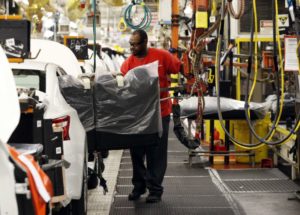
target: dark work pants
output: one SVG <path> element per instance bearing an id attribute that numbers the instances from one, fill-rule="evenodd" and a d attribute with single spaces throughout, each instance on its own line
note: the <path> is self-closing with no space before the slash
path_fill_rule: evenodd
<path id="1" fill-rule="evenodd" d="M 168 134 L 169 130 L 170 115 L 162 118 L 163 133 L 161 138 L 158 138 L 158 144 L 154 146 L 137 147 L 130 149 L 131 157 L 133 168 L 133 175 L 132 182 L 134 186 L 134 191 L 139 192 L 143 192 L 147 187 L 150 194 L 161 196 L 163 192 L 162 182 L 166 171 L 167 165 Z M 147 167 L 144 163 L 146 157 Z"/>

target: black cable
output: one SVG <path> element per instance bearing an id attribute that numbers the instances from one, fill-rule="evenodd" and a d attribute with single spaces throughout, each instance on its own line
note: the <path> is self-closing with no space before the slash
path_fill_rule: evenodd
<path id="1" fill-rule="evenodd" d="M 229 53 L 229 67 L 228 76 L 228 80 L 233 80 L 232 76 L 233 72 L 233 53 L 231 50 Z M 231 19 L 230 16 L 228 16 L 227 21 L 227 25 L 228 29 L 227 36 L 228 37 L 227 39 L 228 47 L 230 43 L 231 45 L 231 21 L 230 23 Z M 230 94 L 231 96 L 231 93 Z"/>
<path id="2" fill-rule="evenodd" d="M 255 23 L 254 16 L 254 10 L 253 8 L 254 6 L 252 2 L 251 26 L 250 29 L 250 43 L 249 52 L 248 63 L 247 72 L 248 74 L 247 79 L 247 83 L 245 97 L 245 114 L 248 125 L 250 129 L 253 134 L 255 133 L 255 131 L 251 124 L 251 120 L 248 114 L 250 106 L 250 105 L 248 101 L 249 93 L 250 82 L 250 78 L 252 70 L 253 50 L 254 38 L 254 21 Z M 279 106 L 277 106 L 276 119 L 273 124 L 272 127 L 272 128 L 264 138 L 257 138 L 255 134 L 254 136 L 261 142 L 265 142 L 272 134 L 275 128 L 276 128 L 275 125 L 278 115 L 279 111 Z M 274 27 L 275 31 L 273 31 L 273 34 L 275 34 L 275 44 L 276 42 L 276 30 Z M 279 102 L 279 97 L 277 97 L 277 101 Z"/>
<path id="3" fill-rule="evenodd" d="M 216 53 L 218 57 L 216 57 L 216 83 L 218 86 L 217 88 L 216 86 L 217 102 L 217 107 L 218 117 L 221 125 L 224 131 L 229 138 L 231 140 L 239 145 L 243 146 L 244 147 L 251 147 L 253 148 L 262 144 L 263 143 L 251 144 L 245 144 L 237 140 L 233 137 L 231 135 L 225 127 L 223 123 L 223 119 L 224 120 L 222 115 L 220 103 L 220 78 L 217 78 L 219 73 L 220 73 L 220 64 L 221 48 L 221 44 L 223 40 L 223 36 L 224 34 L 222 31 L 224 30 L 222 26 L 222 23 L 224 23 L 225 11 L 224 9 L 225 5 L 225 0 L 223 0 L 222 3 L 222 9 L 221 7 L 222 13 L 221 20 L 221 24 L 219 28 L 218 37 L 217 49 L 217 53 Z"/>
<path id="4" fill-rule="evenodd" d="M 186 133 L 184 127 L 182 126 L 180 106 L 179 104 L 173 104 L 172 107 L 173 119 L 174 125 L 173 130 L 175 135 L 181 143 L 185 146 L 190 149 L 196 149 L 198 146 L 199 148 L 200 142 L 196 139 L 190 139 L 190 138 Z"/>
<path id="5" fill-rule="evenodd" d="M 184 14 L 184 11 L 186 8 L 188 0 L 185 0 L 184 6 L 182 10 Z"/>

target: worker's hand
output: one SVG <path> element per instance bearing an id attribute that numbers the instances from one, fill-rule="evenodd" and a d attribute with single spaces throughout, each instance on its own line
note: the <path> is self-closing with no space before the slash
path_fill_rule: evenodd
<path id="1" fill-rule="evenodd" d="M 114 71 L 112 72 L 111 72 L 114 77 L 121 76 L 122 76 L 124 75 L 120 72 Z"/>
<path id="2" fill-rule="evenodd" d="M 123 87 L 124 85 L 124 78 L 122 73 L 118 72 L 112 72 L 113 77 L 115 77 L 117 82 L 118 87 Z"/>

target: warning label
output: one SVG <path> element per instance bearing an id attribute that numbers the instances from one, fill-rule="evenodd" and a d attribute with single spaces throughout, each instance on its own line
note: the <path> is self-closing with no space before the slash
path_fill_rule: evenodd
<path id="1" fill-rule="evenodd" d="M 289 27 L 289 19 L 288 14 L 280 14 L 282 15 L 278 15 L 278 26 L 281 27 Z"/>

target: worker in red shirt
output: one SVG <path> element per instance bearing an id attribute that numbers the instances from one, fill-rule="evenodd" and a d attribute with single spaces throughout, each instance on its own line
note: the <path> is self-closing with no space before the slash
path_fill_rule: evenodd
<path id="1" fill-rule="evenodd" d="M 172 110 L 171 100 L 165 98 L 169 97 L 169 93 L 166 91 L 160 93 L 161 105 L 161 111 L 163 130 L 162 137 L 158 138 L 158 144 L 154 146 L 137 147 L 130 149 L 131 158 L 133 167 L 133 176 L 132 181 L 134 188 L 127 198 L 131 201 L 138 200 L 142 194 L 146 193 L 146 187 L 149 191 L 149 195 L 146 199 L 146 203 L 153 203 L 161 201 L 161 197 L 163 193 L 163 189 L 162 184 L 167 166 L 168 131 L 169 131 L 170 114 Z M 179 72 L 181 67 L 181 62 L 167 51 L 159 49 L 147 47 L 148 39 L 147 33 L 143 30 L 139 29 L 133 32 L 130 38 L 130 49 L 133 54 L 122 63 L 121 70 L 122 74 L 124 75 L 130 70 L 136 67 L 157 61 L 159 62 L 158 69 L 160 88 L 167 88 L 169 84 L 168 76 L 172 73 L 175 74 Z M 145 167 L 144 162 L 146 157 L 147 167 Z"/>

